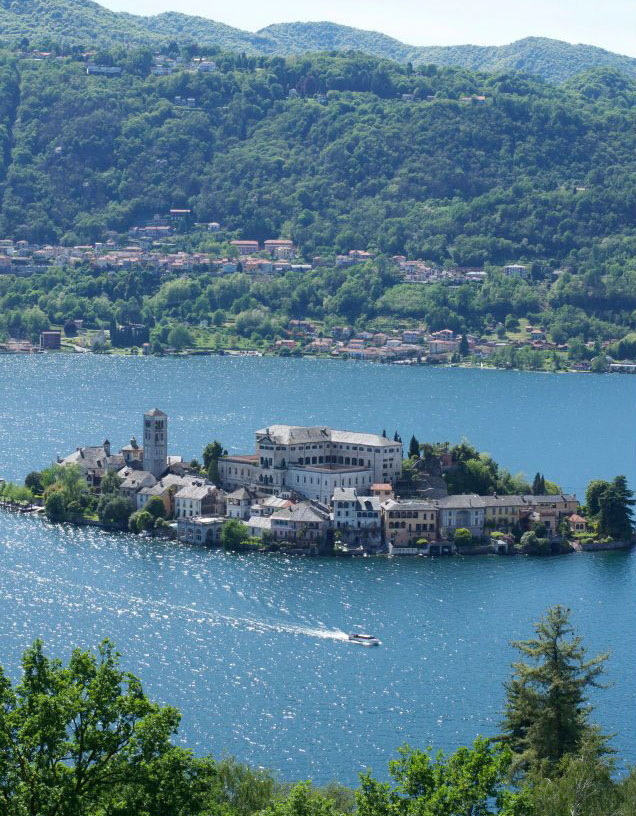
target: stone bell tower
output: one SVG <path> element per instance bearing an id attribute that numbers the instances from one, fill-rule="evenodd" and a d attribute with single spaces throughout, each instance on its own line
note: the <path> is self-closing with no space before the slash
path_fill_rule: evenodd
<path id="1" fill-rule="evenodd" d="M 168 416 L 159 409 L 152 409 L 144 413 L 143 444 L 143 469 L 152 473 L 158 479 L 168 467 L 167 447 L 168 437 Z"/>

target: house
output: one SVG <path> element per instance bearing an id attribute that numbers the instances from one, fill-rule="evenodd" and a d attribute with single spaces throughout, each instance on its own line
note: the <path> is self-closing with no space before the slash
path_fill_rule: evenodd
<path id="1" fill-rule="evenodd" d="M 120 452 L 127 466 L 133 467 L 137 467 L 141 470 L 143 467 L 143 448 L 140 447 L 134 435 L 131 438 L 130 443 L 122 448 Z"/>
<path id="2" fill-rule="evenodd" d="M 472 494 L 454 495 L 435 500 L 435 505 L 439 512 L 439 534 L 442 539 L 452 539 L 456 530 L 460 528 L 468 529 L 474 537 L 480 538 L 484 535 L 485 510 L 486 506 L 484 497 Z"/>
<path id="3" fill-rule="evenodd" d="M 385 541 L 397 547 L 411 547 L 417 544 L 418 540 L 425 539 L 429 542 L 438 540 L 438 509 L 435 503 L 424 500 L 410 500 L 390 499 L 382 503 L 382 512 Z"/>
<path id="4" fill-rule="evenodd" d="M 87 75 L 94 75 L 117 76 L 121 75 L 122 71 L 122 67 L 97 65 L 91 63 L 87 65 L 86 72 Z"/>
<path id="5" fill-rule="evenodd" d="M 63 459 L 58 459 L 58 465 L 77 465 L 89 487 L 98 488 L 104 475 L 110 471 L 119 471 L 125 464 L 123 458 L 120 454 L 111 455 L 110 443 L 107 439 L 102 446 L 90 446 L 80 447 Z"/>
<path id="6" fill-rule="evenodd" d="M 241 256 L 246 256 L 259 251 L 260 247 L 258 241 L 246 240 L 232 240 L 229 245 L 236 248 Z"/>
<path id="7" fill-rule="evenodd" d="M 299 542 L 311 542 L 318 543 L 325 538 L 330 528 L 330 513 L 327 507 L 317 502 L 311 501 L 305 501 L 276 512 L 270 518 L 272 535 L 281 540 Z"/>
<path id="8" fill-rule="evenodd" d="M 271 254 L 272 257 L 279 259 L 288 259 L 292 258 L 295 252 L 294 243 L 290 240 L 285 240 L 281 239 L 275 240 L 270 239 L 264 242 L 264 249 Z"/>
<path id="9" fill-rule="evenodd" d="M 333 529 L 337 532 L 341 541 L 349 546 L 360 547 L 376 553 L 380 548 L 382 543 L 382 524 L 380 499 L 376 496 L 359 496 L 355 488 L 336 488 L 333 495 L 332 502 L 333 509 L 332 516 Z"/>
<path id="10" fill-rule="evenodd" d="M 138 492 L 143 488 L 151 487 L 156 484 L 157 480 L 151 472 L 142 470 L 132 470 L 120 485 L 120 491 L 123 496 L 136 504 L 136 497 Z"/>
<path id="11" fill-rule="evenodd" d="M 166 512 L 166 517 L 172 517 L 175 513 L 175 504 L 174 497 L 181 489 L 187 486 L 192 486 L 194 483 L 201 482 L 201 477 L 186 476 L 173 473 L 167 473 L 152 486 L 142 488 L 137 494 L 137 509 L 143 509 L 150 498 L 155 495 L 160 497 L 163 501 Z M 225 513 L 219 513 L 220 516 Z"/>
<path id="12" fill-rule="evenodd" d="M 233 519 L 248 520 L 252 514 L 251 508 L 258 501 L 258 495 L 257 491 L 246 487 L 242 487 L 226 495 L 227 509 L 227 516 Z"/>
<path id="13" fill-rule="evenodd" d="M 249 531 L 250 536 L 253 538 L 263 538 L 264 535 L 271 535 L 271 518 L 268 516 L 255 515 L 250 517 L 245 523 Z"/>
<path id="14" fill-rule="evenodd" d="M 211 546 L 219 546 L 221 542 L 221 530 L 226 519 L 218 517 L 208 516 L 201 517 L 182 517 L 177 520 L 177 539 L 189 543 Z"/>
<path id="15" fill-rule="evenodd" d="M 529 278 L 529 270 L 527 266 L 518 264 L 510 264 L 503 267 L 503 274 L 509 277 L 513 277 L 525 279 Z"/>
<path id="16" fill-rule="evenodd" d="M 223 506 L 226 495 L 220 496 L 221 491 L 213 485 L 200 481 L 195 481 L 190 485 L 182 487 L 175 495 L 175 518 L 207 516 L 217 515 L 219 505 Z"/>
<path id="17" fill-rule="evenodd" d="M 393 485 L 386 483 L 374 483 L 371 487 L 371 495 L 376 496 L 380 499 L 381 503 L 394 498 L 394 494 Z"/>
<path id="18" fill-rule="evenodd" d="M 484 496 L 484 507 L 485 515 L 484 524 L 492 530 L 503 532 L 509 531 L 513 525 L 518 524 L 524 512 L 528 509 L 528 504 L 524 497 L 516 495 L 507 495 L 499 496 Z"/>
<path id="19" fill-rule="evenodd" d="M 577 514 L 572 514 L 567 520 L 569 529 L 571 533 L 575 535 L 587 532 L 587 522 L 585 518 Z"/>
<path id="20" fill-rule="evenodd" d="M 52 330 L 48 331 L 42 331 L 40 334 L 40 348 L 50 350 L 59 350 L 61 347 L 61 331 Z"/>

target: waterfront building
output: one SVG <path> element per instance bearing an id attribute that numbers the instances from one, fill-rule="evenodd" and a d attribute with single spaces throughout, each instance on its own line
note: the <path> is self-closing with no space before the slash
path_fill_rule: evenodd
<path id="1" fill-rule="evenodd" d="M 485 498 L 474 494 L 449 496 L 445 498 L 436 500 L 435 504 L 439 509 L 438 527 L 440 537 L 444 539 L 452 539 L 457 529 L 468 529 L 475 539 L 483 536 L 486 507 Z"/>
<path id="2" fill-rule="evenodd" d="M 61 332 L 56 330 L 50 330 L 40 332 L 40 348 L 50 350 L 59 350 L 61 347 Z"/>
<path id="3" fill-rule="evenodd" d="M 222 486 L 229 488 L 250 487 L 276 496 L 287 489 L 305 497 L 325 504 L 330 502 L 337 487 L 355 488 L 359 494 L 369 494 L 373 483 L 393 483 L 400 475 L 403 455 L 402 444 L 375 434 L 336 430 L 326 427 L 311 427 L 284 425 L 274 425 L 256 432 L 256 450 L 254 454 L 221 457 L 219 467 Z"/>
<path id="4" fill-rule="evenodd" d="M 332 523 L 341 543 L 351 547 L 362 547 L 366 550 L 377 552 L 381 547 L 382 541 L 381 503 L 377 496 L 359 496 L 355 488 L 335 488 L 332 500 Z"/>
<path id="5" fill-rule="evenodd" d="M 414 547 L 420 539 L 425 539 L 429 542 L 438 540 L 438 520 L 439 510 L 434 502 L 416 499 L 403 500 L 397 499 L 390 499 L 382 503 L 382 511 L 385 540 L 389 546 L 389 552 L 392 548 Z M 426 545 L 420 545 L 418 552 L 422 549 L 427 550 Z"/>
<path id="6" fill-rule="evenodd" d="M 324 540 L 330 528 L 330 509 L 314 501 L 305 501 L 278 511 L 270 516 L 270 527 L 272 535 L 281 540 L 302 543 L 319 543 Z"/>
<path id="7" fill-rule="evenodd" d="M 189 543 L 213 546 L 218 546 L 221 542 L 221 529 L 226 520 L 225 518 L 209 516 L 203 517 L 182 517 L 177 520 L 177 539 Z"/>
<path id="8" fill-rule="evenodd" d="M 175 495 L 175 518 L 210 516 L 215 515 L 225 515 L 226 506 L 225 493 L 214 486 L 200 480 L 181 488 Z"/>
<path id="9" fill-rule="evenodd" d="M 144 508 L 148 500 L 153 496 L 157 495 L 162 499 L 166 512 L 166 517 L 172 517 L 175 513 L 175 495 L 184 487 L 191 486 L 196 483 L 201 484 L 203 480 L 201 477 L 189 476 L 184 476 L 173 473 L 167 473 L 151 487 L 144 487 L 138 491 L 136 497 L 137 509 L 140 510 Z"/>
<path id="10" fill-rule="evenodd" d="M 168 441 L 168 416 L 162 411 L 157 408 L 144 412 L 143 459 L 144 470 L 150 471 L 157 478 L 161 477 L 168 467 L 167 445 Z"/>

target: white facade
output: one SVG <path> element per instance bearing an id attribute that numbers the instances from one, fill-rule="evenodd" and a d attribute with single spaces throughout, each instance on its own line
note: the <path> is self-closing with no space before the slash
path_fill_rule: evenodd
<path id="1" fill-rule="evenodd" d="M 355 487 L 359 493 L 368 492 L 374 482 L 392 483 L 400 476 L 403 456 L 402 444 L 379 435 L 335 430 L 324 427 L 312 427 L 276 425 L 256 432 L 256 454 L 249 456 L 231 456 L 218 460 L 222 484 L 227 487 L 252 486 L 275 495 L 286 489 L 323 502 L 329 502 L 336 487 Z"/>

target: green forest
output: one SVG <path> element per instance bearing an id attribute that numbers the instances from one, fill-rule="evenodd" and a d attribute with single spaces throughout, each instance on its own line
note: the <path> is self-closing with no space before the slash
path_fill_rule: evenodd
<path id="1" fill-rule="evenodd" d="M 479 332 L 498 322 L 513 326 L 520 317 L 544 326 L 555 343 L 573 341 L 580 357 L 587 341 L 623 340 L 623 351 L 632 349 L 636 325 L 635 234 L 636 210 L 636 84 L 616 71 L 598 68 L 556 87 L 518 73 L 486 74 L 429 65 L 417 68 L 358 54 L 260 58 L 217 51 L 214 57 L 218 70 L 206 74 L 181 70 L 167 76 L 153 76 L 151 50 L 117 48 L 96 53 L 96 63 L 122 67 L 121 76 L 88 76 L 82 58 L 19 59 L 11 49 L 0 53 L 0 236 L 40 243 L 83 244 L 125 235 L 129 228 L 171 208 L 191 208 L 196 221 L 223 223 L 227 236 L 253 239 L 292 238 L 306 259 L 371 248 L 376 260 L 343 270 L 328 263 L 309 272 L 291 271 L 267 283 L 240 273 L 215 279 L 205 270 L 192 270 L 185 279 L 80 268 L 49 271 L 26 279 L 0 275 L 0 333 L 27 336 L 70 319 L 84 319 L 89 328 L 136 320 L 167 335 L 173 323 L 208 321 L 220 326 L 229 317 L 237 337 L 275 338 L 292 317 L 363 326 L 425 320 L 429 328 Z M 489 273 L 484 285 L 403 285 L 389 259 L 396 253 L 445 266 L 485 266 Z M 531 269 L 531 280 L 507 279 L 496 270 L 509 261 L 524 263 Z M 210 236 L 183 236 L 181 249 L 226 250 Z M 206 49 L 174 46 L 168 52 L 187 58 Z M 175 103 L 177 97 L 194 99 L 194 108 Z"/>

